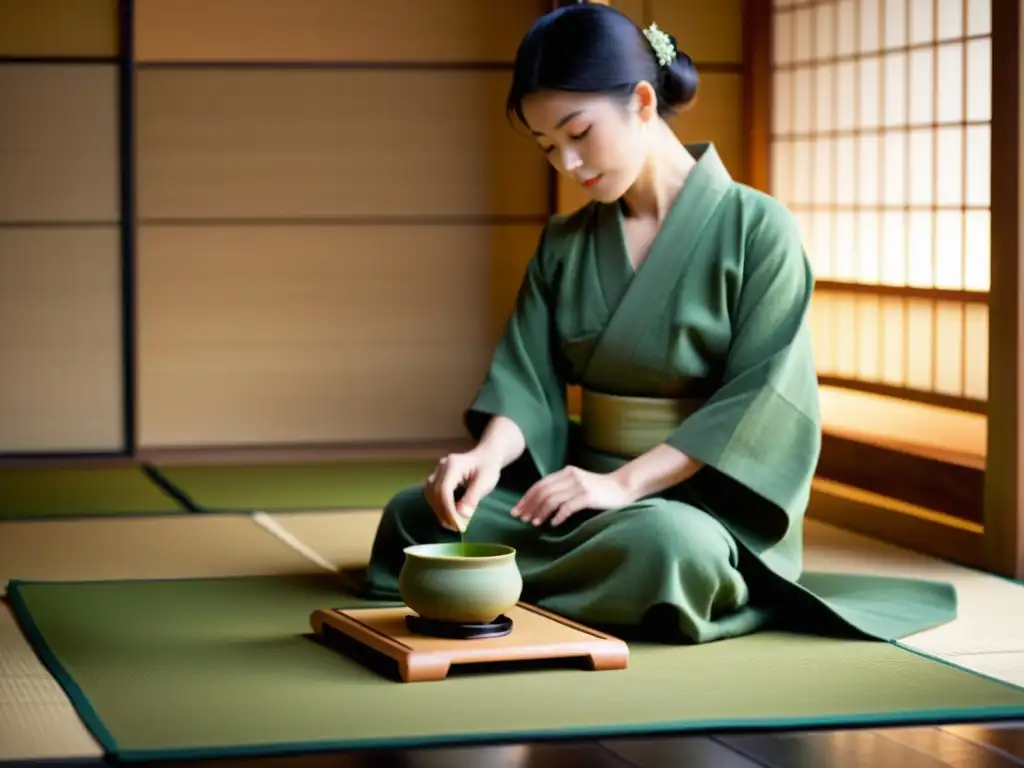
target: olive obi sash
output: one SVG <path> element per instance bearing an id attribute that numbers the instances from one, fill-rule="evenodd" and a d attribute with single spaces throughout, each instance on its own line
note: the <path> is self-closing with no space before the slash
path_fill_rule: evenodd
<path id="1" fill-rule="evenodd" d="M 583 388 L 581 394 L 580 435 L 584 450 L 631 458 L 638 456 L 664 442 L 675 429 L 705 402 L 699 398 L 671 398 L 624 396 L 596 392 Z"/>

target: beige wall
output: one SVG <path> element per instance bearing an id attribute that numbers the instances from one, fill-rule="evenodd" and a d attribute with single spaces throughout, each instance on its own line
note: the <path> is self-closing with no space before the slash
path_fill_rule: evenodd
<path id="1" fill-rule="evenodd" d="M 117 16 L 117 0 L 0 0 L 0 55 L 30 57 L 72 57 L 115 56 L 118 51 Z"/>
<path id="2" fill-rule="evenodd" d="M 122 377 L 116 66 L 108 59 L 117 53 L 114 0 L 0 0 L 0 56 L 96 57 L 96 63 L 0 63 L 0 249 L 0 452 L 73 451 L 116 451 L 122 447 Z"/>
<path id="3" fill-rule="evenodd" d="M 508 71 L 518 40 L 547 3 L 527 0 L 385 0 L 362 4 L 318 0 L 136 0 L 135 44 L 137 60 L 137 437 L 141 447 L 439 439 L 461 435 L 460 411 L 485 370 L 497 320 L 492 313 L 492 267 L 532 249 L 549 208 L 545 161 L 505 123 L 503 107 Z M 118 450 L 123 445 L 116 62 L 0 65 L 0 95 L 16 109 L 0 111 L 0 362 L 0 452 Z M 0 54 L 44 56 L 114 56 L 117 36 L 114 2 L 0 1 Z"/>
<path id="4" fill-rule="evenodd" d="M 549 209 L 548 166 L 531 142 L 506 123 L 503 104 L 514 48 L 532 20 L 551 6 L 547 0 L 382 0 L 364 3 L 308 0 L 136 0 L 137 254 L 136 436 L 142 448 L 395 440 L 444 439 L 461 435 L 460 413 L 482 374 Z M 116 2 L 112 0 L 0 0 L 0 55 L 97 58 L 93 61 L 0 64 L 0 329 L 0 452 L 117 450 L 123 447 Z M 706 70 L 697 104 L 674 122 L 684 140 L 714 140 L 735 175 L 743 176 L 740 0 L 707 4 L 700 0 L 633 0 L 616 4 L 641 23 L 658 22 Z M 559 207 L 572 204 L 564 188 Z"/>

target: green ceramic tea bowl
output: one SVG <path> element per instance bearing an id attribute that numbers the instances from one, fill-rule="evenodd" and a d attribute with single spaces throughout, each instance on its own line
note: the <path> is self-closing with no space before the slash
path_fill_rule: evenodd
<path id="1" fill-rule="evenodd" d="M 498 544 L 456 542 L 416 545 L 405 548 L 405 560 L 399 576 L 399 594 L 406 605 L 424 619 L 449 622 L 481 624 L 491 622 L 516 605 L 522 593 L 523 581 L 515 559 L 515 548 Z"/>

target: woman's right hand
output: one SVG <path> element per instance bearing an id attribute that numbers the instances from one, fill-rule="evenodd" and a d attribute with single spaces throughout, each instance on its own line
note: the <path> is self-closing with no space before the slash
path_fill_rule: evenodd
<path id="1" fill-rule="evenodd" d="M 494 490 L 500 477 L 502 462 L 500 458 L 479 450 L 472 450 L 465 453 L 450 454 L 442 458 L 428 478 L 424 486 L 424 495 L 441 525 L 448 530 L 464 532 L 479 502 Z M 455 501 L 456 490 L 461 487 L 466 490 L 459 501 Z"/>

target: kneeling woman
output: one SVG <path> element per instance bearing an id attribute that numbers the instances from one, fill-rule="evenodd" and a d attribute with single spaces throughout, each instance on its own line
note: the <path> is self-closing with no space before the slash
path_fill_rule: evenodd
<path id="1" fill-rule="evenodd" d="M 953 619 L 956 595 L 948 584 L 802 573 L 802 522 L 820 449 L 819 405 L 808 323 L 813 277 L 792 215 L 773 198 L 733 181 L 711 145 L 681 145 L 665 119 L 695 98 L 698 74 L 670 37 L 653 26 L 644 31 L 609 6 L 578 3 L 543 16 L 526 35 L 517 54 L 508 106 L 558 171 L 581 185 L 593 200 L 573 214 L 553 217 L 545 227 L 485 380 L 465 419 L 477 447 L 442 459 L 424 486 L 401 491 L 385 507 L 364 584 L 368 596 L 394 599 L 407 545 L 456 539 L 471 518 L 466 539 L 513 545 L 524 580 L 524 599 L 578 621 L 600 626 L 655 630 L 665 639 L 698 643 L 746 634 L 777 623 L 889 640 Z M 580 424 L 567 417 L 566 387 L 575 383 L 583 390 Z"/>

